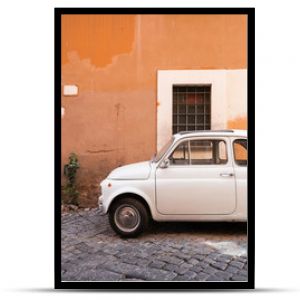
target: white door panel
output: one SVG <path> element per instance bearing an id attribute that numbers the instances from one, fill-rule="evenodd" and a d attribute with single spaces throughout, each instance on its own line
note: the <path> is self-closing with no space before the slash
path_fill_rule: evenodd
<path id="1" fill-rule="evenodd" d="M 241 167 L 237 166 L 239 167 L 235 167 L 236 187 L 236 196 L 239 210 L 240 211 L 238 212 L 243 214 L 246 219 L 247 217 L 247 167 Z"/>
<path id="2" fill-rule="evenodd" d="M 171 166 L 164 169 L 158 168 L 156 171 L 156 203 L 158 211 L 162 214 L 231 214 L 235 209 L 236 205 L 235 184 L 235 180 L 233 167 L 229 166 L 194 166 L 189 165 L 185 166 Z"/>

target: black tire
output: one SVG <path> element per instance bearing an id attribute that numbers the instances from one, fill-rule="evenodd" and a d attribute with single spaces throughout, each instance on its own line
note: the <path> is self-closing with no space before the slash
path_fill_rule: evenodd
<path id="1" fill-rule="evenodd" d="M 149 214 L 145 206 L 139 200 L 132 198 L 123 198 L 114 202 L 111 207 L 109 211 L 109 221 L 111 226 L 116 233 L 123 237 L 136 237 L 148 228 L 149 222 Z M 128 218 L 130 220 L 128 222 L 131 224 L 125 224 Z"/>

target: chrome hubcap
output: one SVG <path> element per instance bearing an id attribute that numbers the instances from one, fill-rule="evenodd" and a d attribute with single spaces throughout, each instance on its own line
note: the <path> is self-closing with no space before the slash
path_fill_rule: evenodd
<path id="1" fill-rule="evenodd" d="M 114 219 L 116 224 L 122 231 L 129 232 L 133 231 L 139 226 L 140 222 L 140 215 L 137 209 L 130 205 L 126 204 L 119 207 L 118 207 L 115 213 Z"/>

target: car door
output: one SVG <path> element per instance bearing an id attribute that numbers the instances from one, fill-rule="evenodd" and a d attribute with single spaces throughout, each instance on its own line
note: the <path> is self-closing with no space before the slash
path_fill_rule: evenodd
<path id="1" fill-rule="evenodd" d="M 234 165 L 236 185 L 236 193 L 238 208 L 239 213 L 244 220 L 247 216 L 247 160 L 248 156 L 247 149 L 247 138 L 236 138 L 232 140 L 233 155 L 234 161 Z"/>
<path id="2" fill-rule="evenodd" d="M 157 209 L 161 214 L 192 215 L 230 214 L 235 210 L 236 204 L 235 182 L 230 145 L 230 140 L 226 138 L 195 138 L 179 142 L 168 157 L 169 161 L 168 167 L 162 168 L 158 166 L 156 170 L 156 201 Z"/>

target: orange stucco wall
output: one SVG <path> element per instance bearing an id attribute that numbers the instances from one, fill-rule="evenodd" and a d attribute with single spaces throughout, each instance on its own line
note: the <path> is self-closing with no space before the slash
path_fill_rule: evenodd
<path id="1" fill-rule="evenodd" d="M 156 150 L 156 75 L 158 69 L 246 69 L 246 35 L 247 17 L 239 15 L 63 15 L 62 20 L 62 85 L 73 84 L 79 87 L 79 95 L 72 97 L 62 97 L 62 102 L 65 112 L 62 122 L 62 162 L 64 166 L 71 151 L 77 153 L 81 166 L 78 180 L 82 205 L 95 205 L 97 198 L 97 187 L 99 180 L 113 168 L 122 164 L 149 159 Z"/>
<path id="2" fill-rule="evenodd" d="M 227 128 L 230 129 L 247 129 L 247 117 L 245 116 L 243 117 L 239 117 L 234 119 L 228 120 L 227 124 Z"/>

